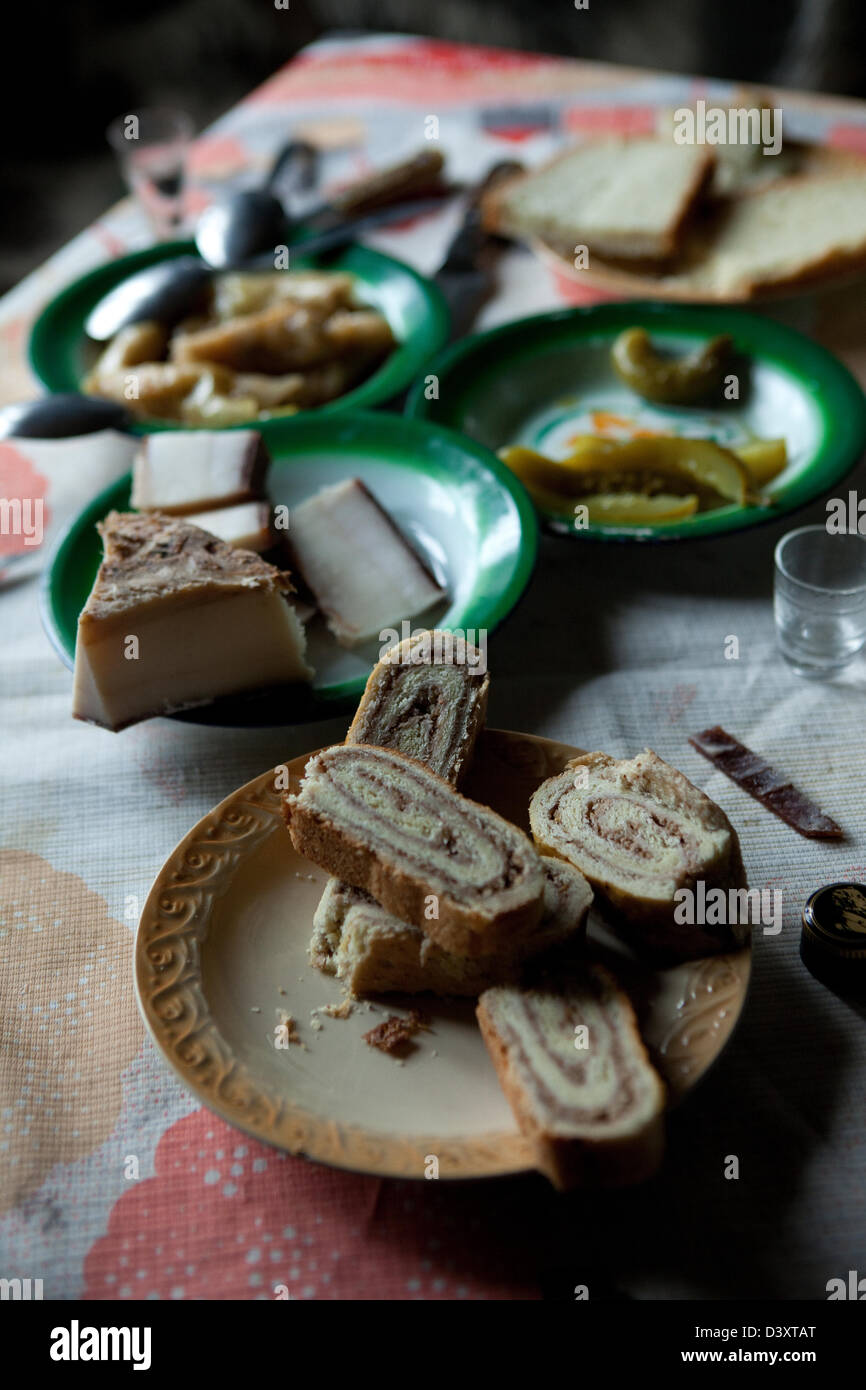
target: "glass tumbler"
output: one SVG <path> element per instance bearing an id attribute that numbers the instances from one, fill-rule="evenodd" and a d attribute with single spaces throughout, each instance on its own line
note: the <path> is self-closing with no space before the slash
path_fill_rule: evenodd
<path id="1" fill-rule="evenodd" d="M 789 532 L 779 542 L 775 551 L 774 613 L 779 643 L 783 657 L 799 675 L 813 679 L 828 679 L 847 665 L 866 642 L 866 538 L 854 533 L 832 534 L 822 525 L 809 525 Z"/>
<path id="2" fill-rule="evenodd" d="M 176 236 L 183 226 L 187 156 L 194 129 L 191 117 L 183 111 L 165 107 L 152 107 L 117 117 L 109 126 L 106 135 L 119 160 L 123 175 L 130 189 L 139 201 L 157 238 L 162 240 Z"/>

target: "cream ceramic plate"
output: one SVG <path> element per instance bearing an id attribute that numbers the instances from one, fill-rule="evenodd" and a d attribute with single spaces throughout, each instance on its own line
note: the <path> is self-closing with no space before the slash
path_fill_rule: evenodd
<path id="1" fill-rule="evenodd" d="M 581 287 L 618 299 L 637 299 L 702 305 L 719 304 L 752 306 L 812 293 L 822 288 L 862 281 L 864 274 L 862 266 L 831 267 L 810 275 L 799 282 L 764 285 L 747 294 L 736 290 L 723 291 L 712 285 L 712 260 L 707 257 L 707 277 L 702 279 L 695 269 L 685 273 L 653 271 L 647 267 L 631 270 L 621 263 L 608 262 L 598 255 L 592 256 L 589 268 L 577 268 L 571 259 L 540 238 L 534 238 L 529 243 L 535 255 L 557 274 Z"/>
<path id="2" fill-rule="evenodd" d="M 311 1010 L 342 999 L 339 983 L 310 966 L 306 954 L 314 911 L 327 876 L 295 853 L 282 821 L 272 769 L 229 796 L 182 840 L 157 877 L 139 924 L 135 949 L 136 986 L 143 1017 L 167 1061 L 201 1101 L 234 1125 L 280 1148 L 340 1167 L 389 1176 L 422 1178 L 427 1155 L 437 1155 L 442 1179 L 510 1174 L 532 1167 L 530 1153 L 512 1118 L 474 1021 L 473 1003 L 396 998 L 370 1006 L 359 1002 L 346 1020 L 322 1015 L 320 1032 L 311 1027 Z M 751 952 L 749 948 L 651 973 L 623 954 L 617 966 L 637 1005 L 644 1037 L 675 1101 L 693 1086 L 722 1051 L 741 1012 L 749 980 Z M 526 827 L 528 799 L 535 788 L 582 750 L 531 736 L 488 729 L 482 736 L 466 792 Z M 393 1013 L 403 1014 L 414 1005 L 428 1014 L 432 1031 L 418 1035 L 418 1046 L 402 1065 L 365 1044 L 361 1035 Z M 303 1045 L 277 1049 L 276 1034 L 282 1013 L 291 1014 Z M 302 774 L 308 755 L 287 764 L 294 786 Z M 599 923 L 591 921 L 590 931 L 604 950 L 612 948 Z"/>

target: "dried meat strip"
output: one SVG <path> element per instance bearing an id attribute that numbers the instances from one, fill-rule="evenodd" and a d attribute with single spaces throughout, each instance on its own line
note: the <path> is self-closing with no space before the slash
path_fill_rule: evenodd
<path id="1" fill-rule="evenodd" d="M 845 833 L 836 822 L 824 814 L 817 805 L 761 757 L 750 750 L 718 725 L 688 738 L 689 742 L 727 776 L 786 823 L 806 837 L 814 839 L 843 839 Z"/>

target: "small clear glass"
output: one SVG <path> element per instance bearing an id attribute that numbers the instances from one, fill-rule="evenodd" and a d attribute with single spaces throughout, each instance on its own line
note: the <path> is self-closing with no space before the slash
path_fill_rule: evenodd
<path id="1" fill-rule="evenodd" d="M 779 542 L 775 551 L 774 611 L 779 643 L 784 658 L 800 676 L 817 680 L 828 679 L 845 668 L 866 643 L 866 538 L 855 533 L 833 534 L 823 525 L 809 525 L 789 532 Z"/>
<path id="2" fill-rule="evenodd" d="M 183 111 L 165 107 L 152 107 L 119 116 L 108 127 L 106 135 L 119 160 L 123 175 L 130 189 L 139 201 L 157 238 L 163 241 L 179 234 L 184 224 L 186 171 L 187 157 L 194 130 L 192 118 Z"/>

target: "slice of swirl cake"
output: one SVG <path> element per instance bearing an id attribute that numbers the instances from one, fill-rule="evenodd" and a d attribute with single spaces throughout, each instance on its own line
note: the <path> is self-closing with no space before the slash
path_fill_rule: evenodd
<path id="1" fill-rule="evenodd" d="M 565 941 L 583 936 L 592 893 L 584 877 L 560 859 L 543 859 L 545 883 L 543 912 L 535 930 L 498 953 L 473 957 L 457 956 L 445 951 L 417 927 L 411 926 L 389 913 L 363 891 L 331 878 L 314 917 L 314 931 L 310 949 L 312 962 L 327 973 L 336 974 L 354 996 L 392 992 L 421 993 L 475 997 L 490 986 L 517 978 L 526 960 Z"/>
<path id="2" fill-rule="evenodd" d="M 489 680 L 480 650 L 466 642 L 462 636 L 439 630 L 420 631 L 389 649 L 372 671 L 345 742 L 360 743 L 395 749 L 419 761 L 456 787 L 465 773 L 486 714 Z"/>
<path id="3" fill-rule="evenodd" d="M 422 929 L 444 949 L 460 956 L 489 954 L 533 931 L 542 913 L 544 878 L 538 853 L 523 832 L 491 810 L 460 795 L 449 784 L 421 764 L 395 751 L 363 745 L 343 744 L 326 749 L 309 760 L 299 793 L 284 795 L 284 815 L 296 850 L 329 872 L 366 892 L 403 921 Z"/>
<path id="4" fill-rule="evenodd" d="M 455 786 L 467 771 L 486 712 L 489 682 L 481 651 L 466 642 L 463 636 L 437 630 L 423 630 L 390 648 L 372 671 L 345 741 L 393 748 L 416 759 Z M 501 976 L 478 975 L 485 982 L 476 988 L 468 978 L 465 990 L 439 989 L 451 979 L 458 985 L 461 979 L 460 960 L 466 968 L 466 958 L 446 957 L 441 969 L 436 966 L 437 948 L 420 930 L 402 923 L 358 889 L 331 878 L 316 913 L 310 951 L 312 963 L 333 974 L 338 942 L 346 943 L 336 971 L 356 994 L 366 988 L 475 994 Z M 406 969 L 406 983 L 400 984 L 399 961 Z M 388 978 L 389 985 L 362 982 Z M 426 946 L 426 950 L 422 966 L 419 952 Z"/>
<path id="5" fill-rule="evenodd" d="M 747 929 L 733 921 L 697 921 L 680 890 L 699 898 L 712 888 L 731 889 L 746 887 L 738 838 L 725 813 L 682 774 L 648 749 L 631 760 L 618 760 L 597 752 L 570 761 L 565 771 L 541 784 L 530 801 L 530 821 L 534 839 L 543 853 L 557 855 L 577 867 L 616 912 L 615 925 L 638 944 L 685 957 L 736 947 L 744 938 Z M 721 914 L 726 920 L 737 915 L 726 912 Z"/>
<path id="6" fill-rule="evenodd" d="M 533 1146 L 537 1167 L 561 1190 L 581 1185 L 619 1186 L 648 1179 L 656 1170 L 663 1154 L 665 1091 L 644 1050 L 630 1001 L 607 970 L 591 964 L 567 980 L 537 987 L 499 986 L 486 991 L 478 1001 L 477 1016 L 482 1035 L 519 1128 Z"/>

